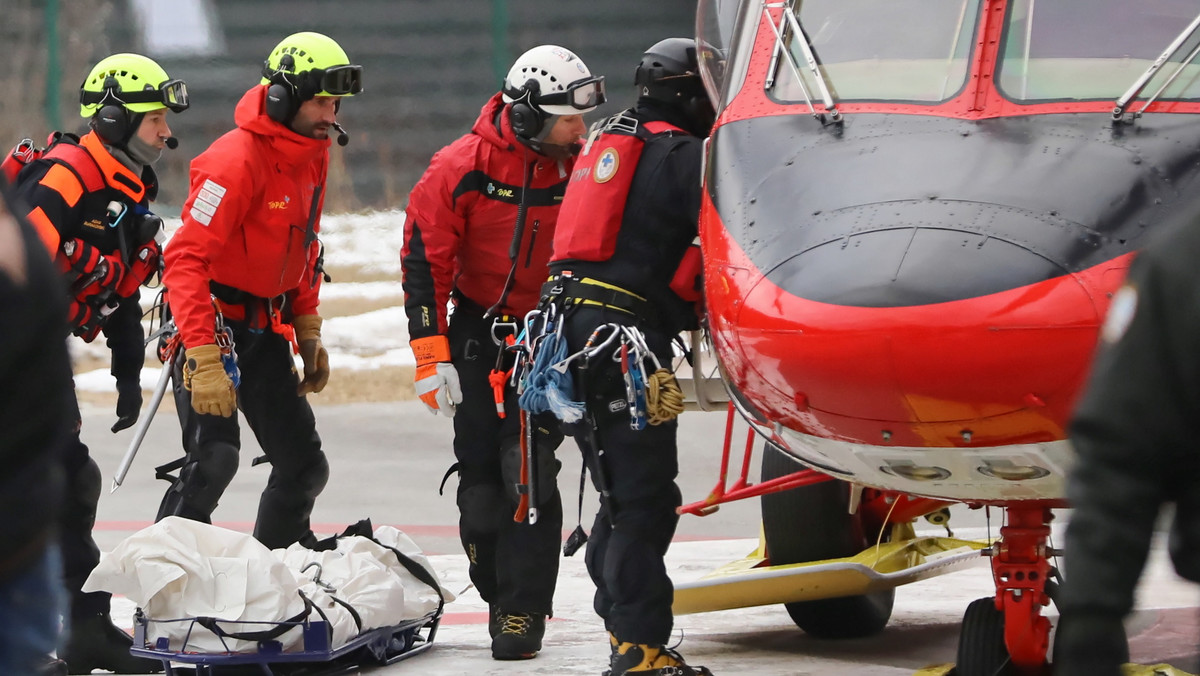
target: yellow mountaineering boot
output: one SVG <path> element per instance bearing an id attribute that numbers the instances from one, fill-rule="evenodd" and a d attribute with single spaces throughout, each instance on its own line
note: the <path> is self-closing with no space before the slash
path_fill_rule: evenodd
<path id="1" fill-rule="evenodd" d="M 610 669 L 605 676 L 712 676 L 712 672 L 702 665 L 694 667 L 687 664 L 679 653 L 662 645 L 637 644 L 622 642 L 616 646 Z"/>

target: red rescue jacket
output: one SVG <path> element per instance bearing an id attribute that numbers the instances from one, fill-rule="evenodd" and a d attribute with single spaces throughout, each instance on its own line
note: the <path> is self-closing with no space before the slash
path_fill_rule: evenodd
<path id="1" fill-rule="evenodd" d="M 166 246 L 164 282 L 169 291 L 170 305 L 186 348 L 214 343 L 214 313 L 210 300 L 210 280 L 264 299 L 287 293 L 293 315 L 316 314 L 321 276 L 314 273 L 320 244 L 314 240 L 307 248 L 304 243 L 314 193 L 326 180 L 329 140 L 303 137 L 265 115 L 266 85 L 250 89 L 238 103 L 234 117 L 238 127 L 222 136 L 191 162 L 189 195 L 182 210 L 183 224 Z M 312 228 L 319 233 L 322 193 Z"/>
<path id="2" fill-rule="evenodd" d="M 510 254 L 525 175 L 529 172 L 525 227 L 517 258 L 514 284 L 501 310 L 504 314 L 521 315 L 535 308 L 545 279 L 559 209 L 574 160 L 559 162 L 536 153 L 520 143 L 512 131 L 501 95 L 497 93 L 484 105 L 472 131 L 438 152 L 410 195 L 401 254 L 410 337 L 415 340 L 447 331 L 447 304 L 452 290 L 484 308 L 491 307 L 500 297 L 512 264 Z"/>

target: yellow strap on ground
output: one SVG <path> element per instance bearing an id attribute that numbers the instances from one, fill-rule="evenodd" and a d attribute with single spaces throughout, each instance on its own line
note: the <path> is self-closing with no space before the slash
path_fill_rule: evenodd
<path id="1" fill-rule="evenodd" d="M 1127 664 L 1122 667 L 1123 676 L 1195 676 L 1167 664 L 1161 664 L 1149 666 L 1131 664 Z M 914 672 L 913 676 L 951 676 L 955 665 L 946 664 L 926 667 Z"/>
<path id="2" fill-rule="evenodd" d="M 1130 664 L 1125 664 L 1122 668 L 1123 676 L 1194 676 L 1190 674 L 1167 664 L 1159 664 L 1150 666 Z"/>

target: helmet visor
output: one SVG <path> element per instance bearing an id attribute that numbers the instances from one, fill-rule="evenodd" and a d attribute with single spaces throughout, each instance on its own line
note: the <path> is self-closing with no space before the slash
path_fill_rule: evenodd
<path id="1" fill-rule="evenodd" d="M 356 95 L 362 91 L 362 67 L 358 65 L 343 65 L 325 69 L 320 76 L 320 86 L 319 90 L 323 95 L 338 96 Z"/>
<path id="2" fill-rule="evenodd" d="M 568 85 L 564 91 L 541 95 L 536 99 L 535 103 L 540 106 L 547 105 L 564 105 L 582 111 L 587 111 L 606 102 L 606 90 L 603 76 L 594 76 L 576 81 Z"/>

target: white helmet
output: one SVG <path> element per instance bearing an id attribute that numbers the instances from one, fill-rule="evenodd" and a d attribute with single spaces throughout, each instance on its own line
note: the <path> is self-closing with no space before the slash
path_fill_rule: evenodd
<path id="1" fill-rule="evenodd" d="M 581 114 L 592 110 L 605 101 L 604 76 L 593 76 L 582 60 L 571 51 L 555 45 L 541 45 L 528 50 L 516 60 L 505 79 L 503 99 L 506 104 L 524 100 L 542 113 L 558 116 Z"/>

